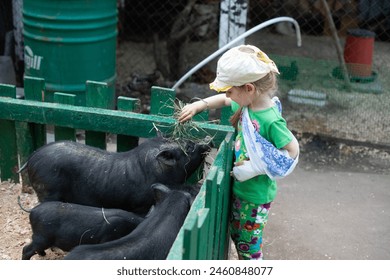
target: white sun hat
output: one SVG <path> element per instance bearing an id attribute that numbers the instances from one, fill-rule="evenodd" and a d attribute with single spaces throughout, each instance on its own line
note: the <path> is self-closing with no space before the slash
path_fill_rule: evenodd
<path id="1" fill-rule="evenodd" d="M 218 61 L 217 66 L 217 75 L 215 80 L 210 85 L 210 89 L 216 90 L 218 92 L 228 91 L 232 86 L 239 86 L 259 80 L 271 72 L 279 73 L 278 69 L 274 62 L 263 52 L 257 47 L 250 45 L 242 45 L 233 48 L 224 53 Z"/>

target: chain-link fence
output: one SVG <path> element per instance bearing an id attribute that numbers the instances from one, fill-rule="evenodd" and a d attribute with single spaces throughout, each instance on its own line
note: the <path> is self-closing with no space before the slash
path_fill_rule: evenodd
<path id="1" fill-rule="evenodd" d="M 299 132 L 308 132 L 374 143 L 390 144 L 390 130 L 387 124 L 390 122 L 390 81 L 389 77 L 390 63 L 390 1 L 386 0 L 325 1 L 317 0 L 267 0 L 247 1 L 243 0 L 217 1 L 210 0 L 156 1 L 141 2 L 128 0 L 119 2 L 118 74 L 123 94 L 134 94 L 145 79 L 151 83 L 170 86 L 194 66 L 221 47 L 221 37 L 228 37 L 232 34 L 222 34 L 222 29 L 227 21 L 237 26 L 244 26 L 244 31 L 275 17 L 287 16 L 295 19 L 299 24 L 302 37 L 302 46 L 298 47 L 294 25 L 289 22 L 283 22 L 266 27 L 245 38 L 245 43 L 257 45 L 274 59 L 280 69 L 280 96 L 284 100 L 285 114 L 291 128 Z M 198 96 L 211 93 L 207 88 L 207 84 L 215 77 L 216 58 L 189 77 L 177 92 L 184 94 L 182 98 Z"/>
<path id="2" fill-rule="evenodd" d="M 390 0 L 202 0 L 150 1 L 118 0 L 117 89 L 117 95 L 141 97 L 146 107 L 151 85 L 171 87 L 194 66 L 241 33 L 273 18 L 284 16 L 293 18 L 298 22 L 302 36 L 302 46 L 298 48 L 295 27 L 289 22 L 282 22 L 268 26 L 245 38 L 245 43 L 256 45 L 268 54 L 277 64 L 281 73 L 279 95 L 282 99 L 286 117 L 291 128 L 298 132 L 309 132 L 374 143 L 390 144 L 390 97 Z M 216 57 L 190 76 L 177 90 L 179 97 L 185 100 L 212 93 L 206 85 L 215 78 Z M 0 7 L 0 55 L 5 51 L 6 34 L 13 26 L 16 46 L 20 49 L 20 18 L 23 0 L 3 0 Z M 19 59 L 17 49 L 14 54 L 16 63 Z"/>

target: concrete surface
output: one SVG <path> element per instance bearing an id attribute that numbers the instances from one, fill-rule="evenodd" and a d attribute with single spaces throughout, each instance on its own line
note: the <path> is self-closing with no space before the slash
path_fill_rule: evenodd
<path id="1" fill-rule="evenodd" d="M 274 260 L 325 260 L 329 259 L 344 260 L 390 260 L 390 175 L 323 170 L 313 170 L 307 171 L 298 165 L 294 172 L 286 178 L 279 181 L 279 193 L 271 208 L 271 213 L 264 234 L 265 241 L 264 248 L 265 259 Z"/>

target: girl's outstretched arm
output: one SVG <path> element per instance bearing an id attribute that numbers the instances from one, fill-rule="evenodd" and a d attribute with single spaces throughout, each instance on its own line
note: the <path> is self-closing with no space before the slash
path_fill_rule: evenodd
<path id="1" fill-rule="evenodd" d="M 224 94 L 216 94 L 218 95 L 211 96 L 204 99 L 201 99 L 192 103 L 185 105 L 181 111 L 180 115 L 178 119 L 179 122 L 184 122 L 189 120 L 194 116 L 199 113 L 207 109 L 215 109 L 220 108 L 226 106 L 230 106 L 231 102 L 231 99 L 225 96 L 227 95 Z"/>

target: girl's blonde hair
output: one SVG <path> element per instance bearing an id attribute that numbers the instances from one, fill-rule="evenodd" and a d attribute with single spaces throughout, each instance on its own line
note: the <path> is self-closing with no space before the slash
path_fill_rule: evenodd
<path id="1" fill-rule="evenodd" d="M 278 89 L 277 78 L 276 73 L 270 71 L 267 75 L 260 79 L 252 83 L 255 86 L 257 95 L 263 94 L 267 94 L 271 97 L 273 97 L 275 93 Z M 237 126 L 241 116 L 242 111 L 242 107 L 240 107 L 231 117 L 229 120 L 233 127 L 237 129 Z M 239 86 L 241 87 L 245 86 L 244 84 L 243 86 Z"/>
<path id="2" fill-rule="evenodd" d="M 267 75 L 260 79 L 254 82 L 253 83 L 256 88 L 257 95 L 258 94 L 265 94 L 263 93 L 269 94 L 270 97 L 273 97 L 276 91 L 278 90 L 277 77 L 275 72 L 271 72 L 267 74 Z"/>

